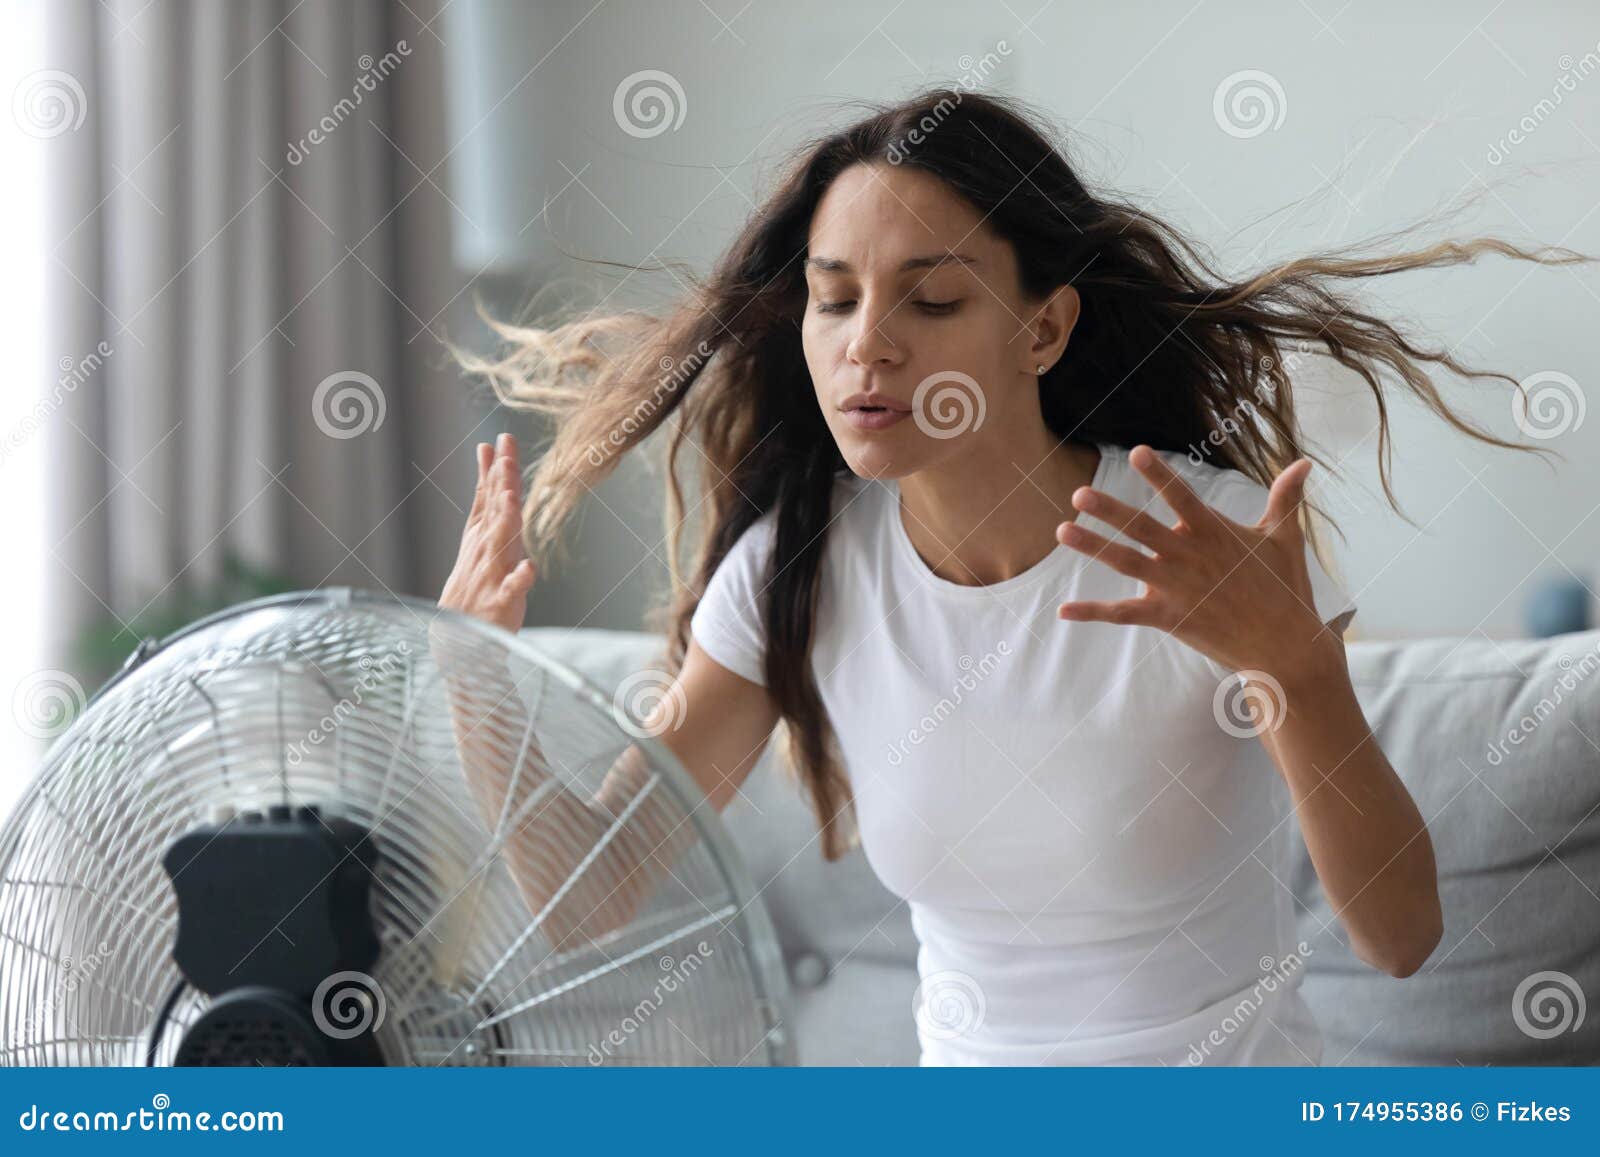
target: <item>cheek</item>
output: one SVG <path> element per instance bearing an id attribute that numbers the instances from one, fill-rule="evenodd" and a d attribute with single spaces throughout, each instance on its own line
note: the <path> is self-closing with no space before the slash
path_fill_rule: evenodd
<path id="1" fill-rule="evenodd" d="M 930 337 L 947 356 L 991 370 L 1005 360 L 1008 346 L 1013 342 L 1020 327 L 1017 316 L 1008 312 L 1000 304 L 990 299 L 986 301 L 970 301 L 967 309 L 961 314 L 930 327 Z"/>
<path id="2" fill-rule="evenodd" d="M 808 308 L 802 320 L 801 329 L 802 343 L 809 355 L 814 349 L 818 349 L 827 342 L 827 328 L 823 318 Z"/>
<path id="3" fill-rule="evenodd" d="M 838 360 L 839 347 L 842 343 L 825 326 L 814 323 L 812 315 L 808 314 L 801 327 L 802 351 L 808 368 L 817 383 Z"/>

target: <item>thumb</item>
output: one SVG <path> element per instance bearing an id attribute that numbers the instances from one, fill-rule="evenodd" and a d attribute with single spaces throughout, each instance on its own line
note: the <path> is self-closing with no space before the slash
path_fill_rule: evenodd
<path id="1" fill-rule="evenodd" d="M 1265 511 L 1262 517 L 1265 531 L 1270 534 L 1285 533 L 1300 534 L 1298 509 L 1304 498 L 1304 486 L 1313 465 L 1309 458 L 1302 457 L 1295 460 L 1278 475 L 1271 486 Z"/>

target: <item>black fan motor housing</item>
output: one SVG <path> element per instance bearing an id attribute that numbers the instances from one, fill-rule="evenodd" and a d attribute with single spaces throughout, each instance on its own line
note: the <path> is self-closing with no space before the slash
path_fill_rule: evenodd
<path id="1" fill-rule="evenodd" d="M 353 1065 L 384 1063 L 371 1031 L 352 1036 L 322 1031 L 312 1000 L 322 982 L 340 972 L 367 970 L 381 950 L 369 906 L 370 884 L 380 856 L 370 832 L 348 818 L 323 816 L 315 807 L 275 805 L 262 812 L 244 812 L 221 825 L 205 825 L 185 833 L 170 844 L 162 860 L 178 899 L 178 929 L 173 958 L 190 984 L 216 999 L 186 1033 L 177 1053 L 178 1064 L 278 1064 Z"/>
<path id="2" fill-rule="evenodd" d="M 227 991 L 214 1001 L 183 1035 L 174 1062 L 180 1066 L 280 1066 L 284 1067 L 382 1065 L 385 1061 L 370 1031 L 344 1040 L 328 1035 L 317 1026 L 309 1002 L 294 999 L 279 990 L 258 986 L 245 986 Z"/>

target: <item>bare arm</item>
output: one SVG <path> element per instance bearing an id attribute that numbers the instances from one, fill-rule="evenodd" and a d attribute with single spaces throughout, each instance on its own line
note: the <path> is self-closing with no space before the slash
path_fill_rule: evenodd
<path id="1" fill-rule="evenodd" d="M 530 911 L 555 949 L 574 947 L 629 922 L 698 837 L 686 809 L 662 787 L 638 744 L 630 744 L 613 763 L 592 799 L 581 796 L 552 771 L 508 669 L 485 672 L 481 656 L 470 666 L 437 645 L 462 767 L 482 815 Z M 777 717 L 764 689 L 719 666 L 694 643 L 666 701 L 681 696 L 674 727 L 662 723 L 664 706 L 647 723 L 705 793 L 705 805 L 719 812 L 734 795 L 764 751 Z M 601 852 L 585 865 L 585 856 L 598 847 Z"/>
<path id="2" fill-rule="evenodd" d="M 637 743 L 622 751 L 591 799 L 576 793 L 550 767 L 509 669 L 484 670 L 482 660 L 436 636 L 433 651 L 443 674 L 459 756 L 477 806 L 530 911 L 554 948 L 572 947 L 626 924 L 648 899 L 680 854 L 695 841 L 695 829 L 681 805 L 662 789 Z M 727 804 L 762 754 L 778 716 L 765 689 L 719 666 L 692 641 L 680 672 L 645 727 L 679 759 L 716 811 Z M 521 549 L 520 485 L 514 440 L 503 434 L 497 448 L 479 448 L 479 484 L 457 563 L 439 605 L 478 615 L 513 632 L 521 627 L 532 570 Z"/>
<path id="3" fill-rule="evenodd" d="M 1305 664 L 1284 678 L 1279 696 L 1266 688 L 1250 698 L 1253 711 L 1270 702 L 1283 708 L 1259 736 L 1289 788 L 1308 851 L 1330 902 L 1350 934 L 1351 947 L 1362 960 L 1399 978 L 1413 974 L 1433 951 L 1443 931 L 1434 852 L 1424 818 L 1372 734 L 1351 684 L 1342 643 L 1329 632 L 1305 652 Z"/>

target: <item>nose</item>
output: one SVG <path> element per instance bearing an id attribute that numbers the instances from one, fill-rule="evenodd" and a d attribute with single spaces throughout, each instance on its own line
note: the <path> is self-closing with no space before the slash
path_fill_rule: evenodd
<path id="1" fill-rule="evenodd" d="M 850 361 L 865 366 L 886 366 L 898 364 L 903 358 L 903 350 L 888 333 L 887 316 L 883 309 L 868 308 L 864 301 L 856 311 L 857 327 L 847 346 L 846 354 Z"/>

